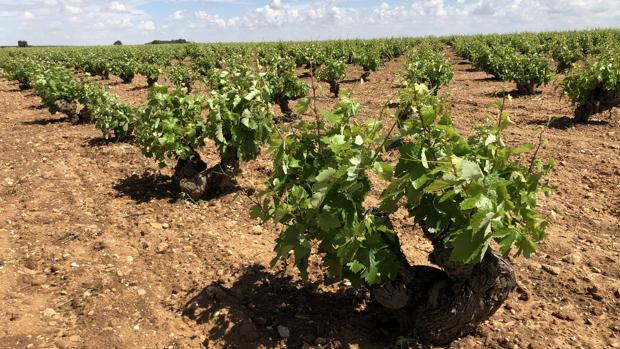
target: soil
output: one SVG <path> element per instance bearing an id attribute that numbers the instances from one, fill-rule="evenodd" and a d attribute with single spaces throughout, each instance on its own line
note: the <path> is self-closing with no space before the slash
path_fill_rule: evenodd
<path id="1" fill-rule="evenodd" d="M 178 195 L 171 179 L 174 164 L 162 170 L 130 143 L 107 143 L 93 125 L 73 125 L 48 113 L 30 91 L 20 91 L 17 83 L 0 81 L 0 348 L 354 348 L 417 347 L 414 341 L 395 336 L 398 330 L 376 307 L 366 290 L 352 290 L 348 283 L 325 279 L 318 260 L 312 259 L 310 282 L 303 284 L 292 266 L 269 267 L 278 228 L 248 218 L 254 196 L 271 170 L 268 156 L 242 165 L 243 174 L 239 179 L 240 191 L 189 203 Z M 544 124 L 551 123 L 544 135 L 550 143 L 541 156 L 553 156 L 559 164 L 549 178 L 556 191 L 540 201 L 542 212 L 557 214 L 545 242 L 531 259 L 512 259 L 520 286 L 505 305 L 475 333 L 451 344 L 449 348 L 620 348 L 620 110 L 594 117 L 586 124 L 572 124 L 573 108 L 554 85 L 540 87 L 538 95 L 517 96 L 514 84 L 497 81 L 448 52 L 456 68 L 452 83 L 441 90 L 459 128 L 466 134 L 495 112 L 490 105 L 508 92 L 515 97 L 506 104 L 514 125 L 504 134 L 508 143 L 537 142 Z M 358 82 L 362 70 L 351 66 L 341 90 L 350 90 L 363 107 L 361 118 L 379 115 L 389 100 L 397 101 L 402 60 L 394 60 L 371 75 L 367 83 Z M 416 233 L 405 212 L 398 212 L 394 218 L 410 259 L 423 264 L 432 246 Z M 118 78 L 103 82 L 125 102 L 135 107 L 146 101 L 146 78 L 137 75 L 131 84 L 121 84 Z M 327 84 L 320 84 L 320 108 L 334 104 Z M 201 155 L 210 167 L 219 161 L 215 148 L 209 144 Z M 388 122 L 394 109 L 386 108 L 382 118 Z"/>

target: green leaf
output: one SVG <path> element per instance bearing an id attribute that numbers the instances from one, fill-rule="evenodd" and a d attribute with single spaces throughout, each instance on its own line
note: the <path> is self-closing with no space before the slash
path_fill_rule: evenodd
<path id="1" fill-rule="evenodd" d="M 393 169 L 391 165 L 387 163 L 378 161 L 374 163 L 373 167 L 376 172 L 381 178 L 385 180 L 389 180 L 392 178 L 393 174 Z"/>

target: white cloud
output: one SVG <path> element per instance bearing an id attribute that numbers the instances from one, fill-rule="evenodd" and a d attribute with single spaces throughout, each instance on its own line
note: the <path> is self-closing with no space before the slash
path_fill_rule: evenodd
<path id="1" fill-rule="evenodd" d="M 618 26 L 620 22 L 620 0 L 407 0 L 386 0 L 382 3 L 373 2 L 365 7 L 353 3 L 360 0 L 262 0 L 260 6 L 251 6 L 256 1 L 244 0 L 161 0 L 150 3 L 146 0 L 0 0 L 0 22 L 4 30 L 0 44 L 10 44 L 18 39 L 29 38 L 38 44 L 109 44 L 111 39 L 123 38 L 123 42 L 139 43 L 172 36 L 198 41 L 237 41 L 318 39 L 391 36 L 435 35 L 468 33 L 556 30 Z M 176 3 L 178 10 L 171 13 L 160 10 L 149 12 L 163 3 Z M 26 20 L 31 21 L 28 26 L 19 24 Z M 226 12 L 217 13 L 216 9 L 225 8 Z M 50 34 L 44 28 L 54 30 Z"/>
<path id="2" fill-rule="evenodd" d="M 176 20 L 180 20 L 184 18 L 184 12 L 180 10 L 178 10 L 174 12 L 172 16 L 172 19 Z"/>
<path id="3" fill-rule="evenodd" d="M 108 5 L 108 9 L 112 12 L 123 13 L 127 13 L 128 11 L 127 7 L 123 4 L 117 1 L 113 1 Z"/>
<path id="4" fill-rule="evenodd" d="M 148 31 L 152 31 L 156 29 L 155 23 L 153 21 L 149 20 L 145 21 L 142 21 L 137 27 L 138 29 Z"/>

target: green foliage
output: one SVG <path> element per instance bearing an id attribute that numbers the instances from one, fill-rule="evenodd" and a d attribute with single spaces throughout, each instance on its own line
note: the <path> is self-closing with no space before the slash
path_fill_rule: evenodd
<path id="1" fill-rule="evenodd" d="M 331 83 L 339 82 L 345 78 L 346 70 L 346 65 L 343 61 L 337 60 L 332 59 L 327 61 L 323 67 L 321 68 L 316 77 L 320 81 Z"/>
<path id="2" fill-rule="evenodd" d="M 530 94 L 534 92 L 536 86 L 545 85 L 551 81 L 554 75 L 551 69 L 549 60 L 545 57 L 537 55 L 527 55 L 517 54 L 509 58 L 509 68 L 505 74 L 505 78 L 516 83 L 520 91 Z M 522 87 L 526 88 L 526 91 L 521 91 Z"/>
<path id="3" fill-rule="evenodd" d="M 217 87 L 211 91 L 211 95 L 207 102 L 208 116 L 206 123 L 206 136 L 213 140 L 221 155 L 230 151 L 236 152 L 238 158 L 244 161 L 252 160 L 256 158 L 260 152 L 260 146 L 270 138 L 273 131 L 272 121 L 273 117 L 273 112 L 269 103 L 271 95 L 262 75 L 258 75 L 246 68 L 242 68 L 232 71 L 222 71 L 212 78 L 217 80 Z"/>
<path id="4" fill-rule="evenodd" d="M 165 167 L 167 159 L 186 159 L 200 147 L 204 146 L 204 141 L 207 134 L 207 125 L 202 113 L 206 105 L 204 98 L 198 95 L 188 95 L 184 88 L 169 91 L 167 87 L 156 84 L 150 91 L 147 105 L 139 111 L 135 127 L 135 134 L 137 143 L 147 157 L 154 157 L 159 163 L 161 167 Z"/>
<path id="5" fill-rule="evenodd" d="M 301 122 L 293 133 L 282 139 L 275 140 L 272 146 L 274 173 L 268 181 L 263 203 L 254 209 L 254 214 L 265 220 L 270 219 L 284 227 L 277 241 L 276 252 L 278 258 L 287 259 L 289 251 L 294 251 L 296 265 L 304 277 L 307 277 L 308 258 L 311 252 L 311 242 L 317 239 L 320 243 L 318 253 L 322 255 L 330 275 L 342 278 L 346 277 L 356 284 L 363 282 L 374 284 L 394 277 L 399 270 L 397 238 L 387 218 L 367 213 L 362 204 L 370 191 L 372 184 L 367 173 L 374 170 L 389 178 L 390 166 L 376 159 L 374 150 L 382 141 L 381 132 L 383 125 L 377 121 L 369 120 L 360 126 L 350 121 L 359 111 L 359 104 L 343 96 L 333 112 L 322 113 L 327 122 L 311 123 Z"/>
<path id="6" fill-rule="evenodd" d="M 360 106 L 344 96 L 333 112 L 323 112 L 316 123 L 299 122 L 294 132 L 274 141 L 272 147 L 274 172 L 268 181 L 262 202 L 253 209 L 253 215 L 283 226 L 275 250 L 279 259 L 286 259 L 293 252 L 296 264 L 303 277 L 307 277 L 308 260 L 314 241 L 318 241 L 318 251 L 330 275 L 349 279 L 355 284 L 365 283 L 371 285 L 394 279 L 404 262 L 398 237 L 394 231 L 389 218 L 403 200 L 413 218 L 432 239 L 452 248 L 452 260 L 464 263 L 478 263 L 493 240 L 497 241 L 503 255 L 508 255 L 516 245 L 515 254 L 528 257 L 544 237 L 548 222 L 539 216 L 536 209 L 537 193 L 548 190 L 540 180 L 553 166 L 553 162 L 545 163 L 535 159 L 529 166 L 513 158 L 531 151 L 533 145 L 524 145 L 514 148 L 504 145 L 500 134 L 510 123 L 506 113 L 500 112 L 497 119 L 480 128 L 468 139 L 461 137 L 453 126 L 450 116 L 441 106 L 440 100 L 430 94 L 428 88 L 418 85 L 409 92 L 412 106 L 411 115 L 402 125 L 398 138 L 407 140 L 401 148 L 401 156 L 395 169 L 380 158 L 387 138 L 381 122 L 369 120 L 360 125 L 353 120 Z M 368 175 L 371 170 L 389 184 L 382 194 L 378 207 L 366 207 L 373 184 Z"/>
<path id="7" fill-rule="evenodd" d="M 584 66 L 577 66 L 572 69 L 562 83 L 565 94 L 569 97 L 574 104 L 583 104 L 587 102 L 599 99 L 606 95 L 613 96 L 620 96 L 620 51 L 614 50 L 587 61 Z"/>
<path id="8" fill-rule="evenodd" d="M 449 83 L 454 74 L 451 62 L 443 57 L 440 53 L 429 50 L 421 50 L 410 56 L 405 65 L 405 78 L 409 84 L 426 84 L 435 94 L 440 87 Z"/>
<path id="9" fill-rule="evenodd" d="M 137 62 L 130 58 L 126 58 L 114 62 L 114 63 L 110 68 L 110 72 L 116 75 L 125 83 L 130 83 L 135 76 L 135 74 L 138 70 L 138 66 Z"/>
<path id="10" fill-rule="evenodd" d="M 143 63 L 138 66 L 137 72 L 142 75 L 146 77 L 148 82 L 149 86 L 152 86 L 158 79 L 162 72 L 161 68 L 155 64 L 145 63 Z"/>
<path id="11" fill-rule="evenodd" d="M 278 57 L 272 65 L 268 68 L 264 78 L 269 87 L 273 101 L 288 100 L 295 100 L 306 96 L 309 91 L 308 85 L 294 74 L 295 63 L 288 58 Z"/>
<path id="12" fill-rule="evenodd" d="M 50 113 L 55 114 L 59 111 L 56 102 L 62 100 L 72 102 L 76 100 L 79 94 L 79 85 L 77 80 L 73 77 L 73 73 L 67 68 L 59 66 L 52 66 L 40 72 L 36 77 L 34 81 L 34 89 L 36 94 L 41 98 L 44 105 L 49 109 Z"/>
<path id="13" fill-rule="evenodd" d="M 18 47 L 23 48 L 28 47 L 28 42 L 24 40 L 19 40 L 18 43 Z"/>
<path id="14" fill-rule="evenodd" d="M 121 46 L 123 45 L 121 41 L 120 40 L 116 40 L 113 44 L 115 46 Z"/>
<path id="15" fill-rule="evenodd" d="M 169 70 L 168 75 L 169 80 L 178 88 L 184 87 L 191 91 L 194 80 L 195 82 L 198 78 L 198 74 L 190 66 L 180 63 L 175 65 Z"/>
<path id="16" fill-rule="evenodd" d="M 438 108 L 420 108 L 418 112 L 407 120 L 400 133 L 411 138 L 400 149 L 400 159 L 395 171 L 395 178 L 382 195 L 381 211 L 393 212 L 402 198 L 414 220 L 435 240 L 441 241 L 452 250 L 451 260 L 466 263 L 479 263 L 493 240 L 497 242 L 503 255 L 507 256 L 516 245 L 516 254 L 527 257 L 536 250 L 537 243 L 543 239 L 549 223 L 538 215 L 536 207 L 537 193 L 550 191 L 540 180 L 553 168 L 554 162 L 543 163 L 535 158 L 531 164 L 524 164 L 513 157 L 529 152 L 536 147 L 529 144 L 513 147 L 508 146 L 501 140 L 501 132 L 511 124 L 501 104 L 497 120 L 492 120 L 485 126 L 478 128 L 472 136 L 466 139 L 459 135 L 448 113 Z"/>

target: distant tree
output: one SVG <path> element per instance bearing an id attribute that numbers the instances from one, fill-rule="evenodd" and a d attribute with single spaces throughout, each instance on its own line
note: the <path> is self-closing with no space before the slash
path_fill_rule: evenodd
<path id="1" fill-rule="evenodd" d="M 118 40 L 114 42 L 113 45 L 118 46 L 123 45 L 121 41 L 119 40 Z"/>
<path id="2" fill-rule="evenodd" d="M 28 42 L 24 40 L 19 40 L 18 43 L 18 47 L 28 47 Z"/>
<path id="3" fill-rule="evenodd" d="M 150 44 L 150 45 L 165 44 L 183 44 L 188 43 L 188 41 L 184 39 L 178 39 L 174 40 L 155 40 L 151 42 L 147 43 L 147 45 Z"/>

